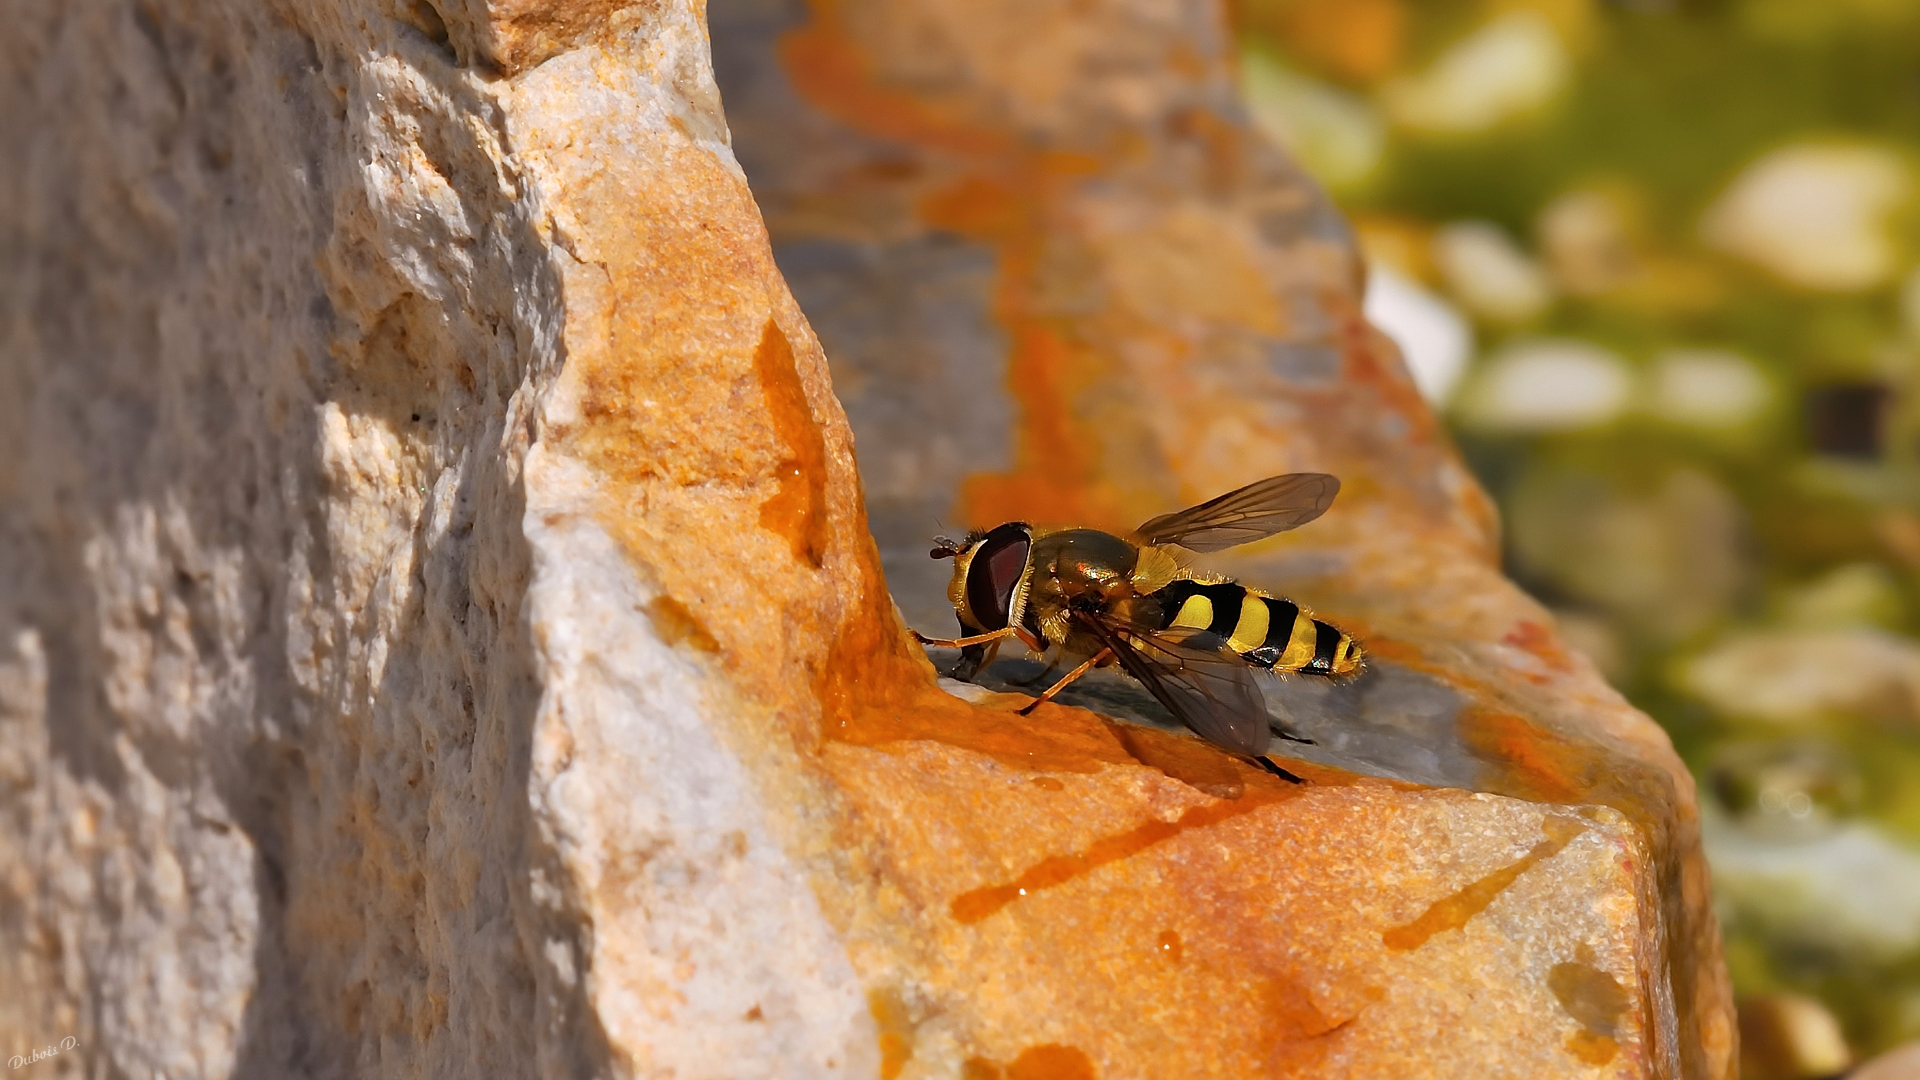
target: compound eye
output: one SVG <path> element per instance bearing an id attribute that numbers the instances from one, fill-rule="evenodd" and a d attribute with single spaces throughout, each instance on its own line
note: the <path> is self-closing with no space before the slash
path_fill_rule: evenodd
<path id="1" fill-rule="evenodd" d="M 1010 606 L 1014 591 L 1026 567 L 1031 546 L 1030 534 L 1023 524 L 1007 524 L 992 529 L 980 543 L 969 564 L 966 586 L 967 606 L 984 631 L 1003 630 L 1008 625 Z"/>

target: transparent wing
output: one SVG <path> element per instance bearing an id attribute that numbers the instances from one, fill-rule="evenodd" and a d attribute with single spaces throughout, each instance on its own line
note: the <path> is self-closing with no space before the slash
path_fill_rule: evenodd
<path id="1" fill-rule="evenodd" d="M 1322 515 L 1331 505 L 1341 486 L 1335 476 L 1318 473 L 1295 473 L 1267 478 L 1187 509 L 1151 519 L 1138 528 L 1137 533 L 1151 544 L 1174 544 L 1198 552 L 1210 552 L 1244 544 L 1299 527 Z"/>
<path id="2" fill-rule="evenodd" d="M 1114 654 L 1123 671 L 1138 681 L 1180 721 L 1204 738 L 1232 752 L 1258 757 L 1266 752 L 1270 739 L 1269 717 L 1252 668 L 1227 646 L 1226 639 L 1209 631 L 1180 628 L 1148 632 L 1099 615 L 1080 613 L 1078 617 Z"/>

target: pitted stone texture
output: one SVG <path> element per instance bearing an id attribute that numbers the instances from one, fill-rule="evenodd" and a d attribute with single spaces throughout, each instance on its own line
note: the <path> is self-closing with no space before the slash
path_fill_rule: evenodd
<path id="1" fill-rule="evenodd" d="M 842 1075 L 875 1051 L 863 996 L 785 849 L 769 840 L 732 755 L 701 739 L 700 677 L 673 675 L 629 625 L 604 626 L 584 601 L 644 595 L 549 514 L 566 491 L 530 490 L 523 466 L 566 351 L 564 327 L 594 311 L 589 296 L 564 297 L 569 227 L 520 152 L 558 107 L 617 119 L 594 152 L 656 168 L 655 192 L 719 189 L 741 230 L 760 227 L 725 146 L 698 16 L 687 6 L 617 12 L 580 33 L 553 19 L 538 75 L 503 83 L 469 45 L 511 40 L 542 20 L 532 4 L 498 25 L 449 4 L 121 4 L 9 5 L 0 124 L 21 157 L 0 182 L 0 311 L 0 746 L 5 752 L 0 875 L 0 1046 L 17 1053 L 71 1036 L 72 1048 L 32 1067 L 44 1076 L 572 1076 L 693 1069 L 732 1056 L 731 1076 Z M 635 736 L 637 719 L 663 717 L 694 730 L 662 758 L 639 743 L 597 757 L 625 771 L 555 764 L 555 731 Z M 682 268 L 730 301 L 734 268 Z M 666 163 L 675 149 L 708 163 L 704 173 Z"/>
<path id="2" fill-rule="evenodd" d="M 531 395 L 554 367 L 555 286 L 488 94 L 430 39 L 371 5 L 10 5 L 4 127 L 22 155 L 4 179 L 5 453 L 0 468 L 0 622 L 10 687 L 0 732 L 31 763 L 8 793 L 0 947 L 23 986 L 0 1001 L 4 1046 L 74 1037 L 42 1075 L 338 1075 L 533 1069 L 546 946 L 555 943 L 529 900 L 526 799 L 527 733 L 537 693 L 520 606 L 528 571 L 519 480 Z"/>

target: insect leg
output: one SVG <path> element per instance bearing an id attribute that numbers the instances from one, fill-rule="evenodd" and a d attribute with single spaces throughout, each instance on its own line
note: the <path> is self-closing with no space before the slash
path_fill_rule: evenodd
<path id="1" fill-rule="evenodd" d="M 962 649 L 962 659 L 949 674 L 949 677 L 963 681 L 975 682 L 975 676 L 993 664 L 1005 640 L 1001 638 L 985 645 L 972 645 Z"/>
<path id="2" fill-rule="evenodd" d="M 909 632 L 921 645 L 949 648 L 961 648 L 987 642 L 995 642 L 1017 633 L 1017 628 L 1010 627 L 983 634 L 951 639 L 943 639 L 931 638 L 909 628 Z"/>
<path id="3" fill-rule="evenodd" d="M 986 646 L 986 650 L 976 669 L 983 670 L 990 666 L 995 660 L 999 651 L 1004 643 L 1004 639 L 999 639 Z"/>
<path id="4" fill-rule="evenodd" d="M 1081 664 L 1057 682 L 1033 702 L 1019 710 L 1021 715 L 1028 715 L 1040 704 L 1050 700 L 1068 685 L 1075 681 L 1098 664 L 1112 655 L 1111 650 L 1103 648 L 1100 652 Z"/>
<path id="5" fill-rule="evenodd" d="M 1256 765 L 1288 782 L 1295 784 L 1302 784 L 1306 782 L 1300 777 L 1278 766 L 1264 756 L 1256 756 L 1251 759 Z"/>

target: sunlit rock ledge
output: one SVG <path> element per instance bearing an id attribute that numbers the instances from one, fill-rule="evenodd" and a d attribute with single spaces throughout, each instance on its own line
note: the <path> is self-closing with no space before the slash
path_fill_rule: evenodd
<path id="1" fill-rule="evenodd" d="M 1218 11 L 1189 3 L 715 5 L 718 91 L 698 7 L 520 3 L 120 5 L 94 0 L 20 10 L 1 104 L 26 166 L 0 174 L 7 349 L 0 361 L 0 956 L 0 1047 L 65 1046 L 40 1075 L 833 1077 L 1730 1076 L 1732 1034 L 1689 782 L 1658 729 L 1613 694 L 1496 569 L 1493 517 L 1385 342 L 1357 314 L 1360 271 L 1337 215 L 1239 120 Z M 1172 729 L 1111 682 L 1022 718 L 1002 689 L 946 685 L 900 625 L 941 615 L 919 541 L 933 514 L 981 525 L 1020 515 L 1118 527 L 1263 474 L 1311 466 L 1347 482 L 1334 514 L 1219 567 L 1309 601 L 1365 639 L 1376 665 L 1347 687 L 1283 686 L 1270 697 L 1312 736 L 1288 785 Z"/>

